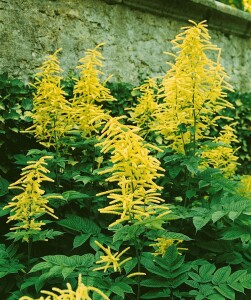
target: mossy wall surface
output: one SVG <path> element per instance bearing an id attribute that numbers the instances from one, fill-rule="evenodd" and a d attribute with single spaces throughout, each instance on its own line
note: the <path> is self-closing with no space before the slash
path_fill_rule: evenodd
<path id="1" fill-rule="evenodd" d="M 113 74 L 113 80 L 131 83 L 137 85 L 140 79 L 149 76 L 162 75 L 168 66 L 164 62 L 170 58 L 162 53 L 166 51 L 172 51 L 170 42 L 180 30 L 181 26 L 188 25 L 185 21 L 181 19 L 148 12 L 125 5 L 123 1 L 81 0 L 0 0 L 0 73 L 6 72 L 27 82 L 47 55 L 62 47 L 61 66 L 67 71 L 76 65 L 86 49 L 91 48 L 102 42 L 106 42 L 103 53 L 106 59 L 105 64 L 106 74 Z M 237 34 L 227 34 L 214 28 L 209 21 L 209 28 L 213 42 L 222 48 L 222 63 L 227 71 L 235 88 L 242 92 L 251 92 L 251 37 L 244 37 Z M 180 7 L 181 14 L 186 7 Z M 198 16 L 202 21 L 206 16 Z M 188 16 L 189 11 L 185 11 Z"/>

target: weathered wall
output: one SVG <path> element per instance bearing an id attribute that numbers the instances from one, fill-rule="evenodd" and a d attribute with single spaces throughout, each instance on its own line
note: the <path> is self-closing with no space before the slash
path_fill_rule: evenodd
<path id="1" fill-rule="evenodd" d="M 171 50 L 170 42 L 180 31 L 180 27 L 186 25 L 186 21 L 133 8 L 122 3 L 118 4 L 109 4 L 102 0 L 0 0 L 0 73 L 6 72 L 27 81 L 46 56 L 62 46 L 63 50 L 61 57 L 62 66 L 66 71 L 75 66 L 87 48 L 91 48 L 102 42 L 107 42 L 102 52 L 106 59 L 105 64 L 105 74 L 114 74 L 114 80 L 137 84 L 139 79 L 148 75 L 163 74 L 168 66 L 164 63 L 168 57 L 162 53 Z M 222 48 L 222 63 L 230 76 L 235 87 L 243 92 L 251 91 L 251 37 L 223 33 L 219 30 L 211 29 L 212 42 Z"/>

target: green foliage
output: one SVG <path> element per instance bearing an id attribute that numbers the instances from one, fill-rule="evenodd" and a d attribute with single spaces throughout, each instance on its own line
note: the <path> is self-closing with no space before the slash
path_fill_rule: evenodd
<path id="1" fill-rule="evenodd" d="M 216 265 L 205 262 L 200 266 L 193 266 L 193 270 L 188 273 L 190 279 L 186 281 L 186 284 L 192 287 L 193 289 L 189 291 L 189 297 L 197 300 L 208 299 L 214 300 L 219 299 L 236 299 L 236 292 L 244 293 L 244 289 L 250 286 L 251 274 L 247 274 L 247 270 L 241 270 L 233 272 L 232 271 L 230 266 L 226 266 L 221 268 L 216 269 Z"/>

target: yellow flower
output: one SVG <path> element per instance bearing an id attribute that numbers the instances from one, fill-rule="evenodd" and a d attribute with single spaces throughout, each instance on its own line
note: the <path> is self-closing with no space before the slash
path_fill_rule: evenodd
<path id="1" fill-rule="evenodd" d="M 100 296 L 105 300 L 109 300 L 109 298 L 99 289 L 95 287 L 89 286 L 85 286 L 82 282 L 81 274 L 80 273 L 78 280 L 78 285 L 76 291 L 74 291 L 69 283 L 67 283 L 67 289 L 52 288 L 53 292 L 43 290 L 43 291 L 40 292 L 42 293 L 49 296 L 45 297 L 41 297 L 37 300 L 91 300 L 94 298 L 90 296 L 90 293 L 96 293 Z M 27 296 L 23 296 L 18 300 L 36 300 Z"/>
<path id="2" fill-rule="evenodd" d="M 142 134 L 146 134 L 149 130 L 149 127 L 152 121 L 154 113 L 155 113 L 158 107 L 158 105 L 156 99 L 155 91 L 157 90 L 157 85 L 154 79 L 149 79 L 144 81 L 146 82 L 138 88 L 134 90 L 139 89 L 142 94 L 138 99 L 138 103 L 135 107 L 128 109 L 132 112 L 130 113 L 131 117 L 131 120 L 137 124 L 137 126 L 141 128 L 142 132 Z"/>
<path id="3" fill-rule="evenodd" d="M 45 174 L 49 172 L 46 168 L 47 163 L 44 161 L 47 159 L 51 159 L 51 156 L 45 156 L 36 161 L 31 161 L 27 163 L 30 164 L 22 169 L 22 177 L 14 183 L 11 184 L 9 188 L 12 189 L 18 189 L 22 191 L 21 193 L 13 198 L 4 209 L 11 208 L 11 216 L 8 217 L 7 223 L 11 221 L 17 221 L 18 223 L 16 226 L 11 228 L 11 230 L 29 230 L 34 231 L 41 230 L 41 226 L 45 224 L 43 221 L 36 220 L 42 215 L 46 213 L 50 215 L 55 218 L 57 218 L 54 214 L 54 210 L 47 205 L 50 198 L 59 198 L 59 196 L 44 196 L 45 191 L 41 187 L 41 183 L 45 181 L 53 182 L 54 180 L 45 175 Z"/>
<path id="4" fill-rule="evenodd" d="M 35 75 L 36 82 L 34 86 L 36 90 L 33 101 L 33 109 L 30 117 L 33 119 L 33 125 L 24 131 L 33 133 L 40 143 L 46 147 L 52 146 L 56 148 L 60 147 L 60 139 L 71 129 L 74 124 L 70 116 L 70 103 L 65 98 L 66 93 L 62 89 L 60 85 L 61 78 L 58 74 L 62 72 L 57 57 L 57 53 L 62 49 L 58 49 L 54 54 L 50 55 L 39 70 L 41 71 Z"/>
<path id="5" fill-rule="evenodd" d="M 74 96 L 73 103 L 78 102 L 83 103 L 91 103 L 107 101 L 111 101 L 115 100 L 110 93 L 109 89 L 104 86 L 106 82 L 109 78 L 103 83 L 100 82 L 99 75 L 104 74 L 97 68 L 101 68 L 103 65 L 102 61 L 104 58 L 98 49 L 104 45 L 104 44 L 100 44 L 93 49 L 88 49 L 85 54 L 85 57 L 81 58 L 79 61 L 81 64 L 76 68 L 80 69 L 80 79 L 76 81 L 74 88 Z"/>
<path id="6" fill-rule="evenodd" d="M 120 262 L 120 258 L 124 253 L 130 249 L 130 247 L 128 247 L 121 252 L 117 252 L 114 254 L 111 253 L 110 247 L 106 248 L 103 246 L 97 241 L 95 241 L 95 244 L 99 246 L 104 252 L 107 255 L 101 256 L 101 260 L 100 260 L 95 263 L 100 264 L 104 263 L 105 265 L 94 269 L 93 271 L 104 270 L 105 273 L 108 270 L 106 269 L 112 268 L 115 272 L 117 271 L 121 272 L 121 270 L 120 268 L 123 264 L 132 259 L 132 257 L 129 257 Z"/>
<path id="7" fill-rule="evenodd" d="M 162 82 L 158 97 L 162 100 L 154 114 L 155 119 L 151 124 L 151 129 L 159 131 L 164 137 L 169 146 L 177 152 L 186 153 L 186 145 L 191 144 L 195 153 L 197 141 L 207 138 L 207 132 L 209 127 L 216 124 L 217 119 L 216 114 L 226 107 L 233 107 L 230 103 L 225 100 L 226 94 L 221 89 L 226 89 L 231 90 L 231 86 L 225 82 L 226 74 L 223 68 L 220 64 L 220 56 L 221 50 L 211 43 L 209 35 L 204 21 L 197 24 L 191 21 L 194 26 L 184 27 L 182 33 L 178 34 L 172 42 L 178 54 L 171 54 L 175 60 L 175 64 L 169 63 L 171 68 L 166 74 Z M 216 62 L 208 58 L 206 54 L 211 51 L 216 53 L 218 57 Z"/>
<path id="8" fill-rule="evenodd" d="M 168 248 L 172 245 L 177 245 L 183 242 L 183 240 L 175 239 L 169 239 L 162 237 L 163 238 L 159 238 L 155 239 L 156 243 L 149 246 L 153 246 L 155 249 L 154 257 L 155 256 L 161 255 L 163 257 L 165 254 Z M 187 250 L 187 248 L 183 248 L 177 247 L 178 250 Z"/>
<path id="9" fill-rule="evenodd" d="M 142 138 L 137 134 L 139 127 L 124 125 L 120 121 L 123 117 L 117 118 L 110 118 L 103 129 L 103 133 L 99 139 L 105 139 L 97 145 L 102 147 L 101 153 L 111 151 L 112 155 L 111 160 L 113 166 L 105 171 L 100 172 L 100 174 L 110 173 L 112 175 L 106 180 L 109 182 L 117 182 L 118 188 L 97 195 L 109 194 L 110 201 L 108 206 L 98 210 L 102 213 L 106 213 L 118 215 L 120 217 L 114 223 L 110 224 L 110 227 L 125 221 L 142 220 L 162 211 L 169 208 L 158 205 L 165 201 L 159 197 L 161 188 L 155 183 L 155 179 L 163 175 L 158 172 L 163 170 L 160 166 L 160 162 L 154 157 L 150 155 L 150 151 L 148 148 L 160 149 L 149 144 L 144 144 Z"/>
<path id="10" fill-rule="evenodd" d="M 244 175 L 242 176 L 241 177 L 240 182 L 238 190 L 240 194 L 246 197 L 250 197 L 251 199 L 251 175 Z"/>
<path id="11" fill-rule="evenodd" d="M 238 165 L 238 156 L 235 155 L 235 153 L 238 149 L 234 150 L 231 145 L 232 142 L 239 142 L 236 138 L 235 131 L 230 125 L 225 125 L 219 135 L 219 136 L 212 140 L 217 144 L 222 143 L 223 144 L 215 147 L 217 148 L 209 149 L 202 149 L 201 157 L 205 159 L 201 164 L 202 167 L 209 167 L 216 168 L 222 171 L 223 174 L 227 177 L 233 176 L 235 172 Z"/>
<path id="12" fill-rule="evenodd" d="M 244 8 L 246 11 L 251 12 L 251 1 L 249 0 L 243 0 Z"/>
<path id="13" fill-rule="evenodd" d="M 96 103 L 107 101 L 111 101 L 115 100 L 111 94 L 109 89 L 105 87 L 105 84 L 108 79 L 103 83 L 100 82 L 99 75 L 103 74 L 98 68 L 103 66 L 102 62 L 103 56 L 98 50 L 104 44 L 100 44 L 92 50 L 87 50 L 84 57 L 80 59 L 80 65 L 76 67 L 80 70 L 80 78 L 76 82 L 73 93 L 74 93 L 74 97 L 71 104 L 72 110 L 72 119 L 75 124 L 74 130 L 80 130 L 83 136 L 91 136 L 97 134 L 102 124 L 110 118 L 104 111 L 101 106 L 97 106 Z"/>

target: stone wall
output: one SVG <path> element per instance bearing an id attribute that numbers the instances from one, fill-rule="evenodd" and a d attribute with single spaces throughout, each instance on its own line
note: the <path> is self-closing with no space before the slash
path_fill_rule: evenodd
<path id="1" fill-rule="evenodd" d="M 187 20 L 192 18 L 197 21 L 207 19 L 213 43 L 222 48 L 222 63 L 230 76 L 235 88 L 243 92 L 251 91 L 251 15 L 227 7 L 221 4 L 215 5 L 215 0 L 157 0 L 153 1 L 149 0 L 57 0 L 0 0 L 0 73 L 6 72 L 27 82 L 48 53 L 50 54 L 59 48 L 63 48 L 60 58 L 62 68 L 66 71 L 75 67 L 87 48 L 91 48 L 102 42 L 107 42 L 102 51 L 105 58 L 105 73 L 114 75 L 112 80 L 137 84 L 141 78 L 163 74 L 168 67 L 164 62 L 169 58 L 162 52 L 170 51 L 172 46 L 170 42 L 180 31 L 180 27 L 188 24 Z M 238 21 L 239 23 L 231 24 Z"/>

